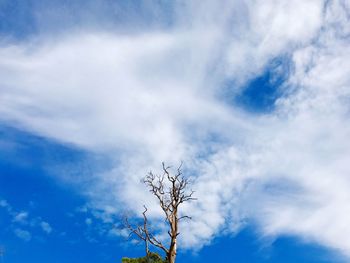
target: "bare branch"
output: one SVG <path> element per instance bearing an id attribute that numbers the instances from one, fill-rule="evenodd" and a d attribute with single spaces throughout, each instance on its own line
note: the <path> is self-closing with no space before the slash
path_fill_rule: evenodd
<path id="1" fill-rule="evenodd" d="M 166 254 L 168 253 L 168 249 L 159 241 L 151 234 L 147 237 L 150 239 L 148 239 L 151 244 L 163 250 Z"/>

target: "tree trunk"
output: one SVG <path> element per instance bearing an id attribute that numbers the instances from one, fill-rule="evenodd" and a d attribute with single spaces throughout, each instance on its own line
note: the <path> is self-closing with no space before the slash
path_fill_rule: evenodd
<path id="1" fill-rule="evenodd" d="M 176 241 L 177 243 L 176 237 L 171 241 L 171 245 L 168 253 L 167 258 L 168 263 L 175 263 L 176 255 L 176 247 L 177 249 Z"/>
<path id="2" fill-rule="evenodd" d="M 170 221 L 171 235 L 171 241 L 170 246 L 167 257 L 168 257 L 168 263 L 175 263 L 177 249 L 177 245 L 178 227 L 178 212 L 176 206 L 173 212 L 173 213 L 173 214 L 169 221 Z"/>

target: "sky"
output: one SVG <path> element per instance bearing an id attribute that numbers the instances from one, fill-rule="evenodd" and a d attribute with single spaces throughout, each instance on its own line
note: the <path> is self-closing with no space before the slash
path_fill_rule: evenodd
<path id="1" fill-rule="evenodd" d="M 122 257 L 138 257 L 144 254 L 143 245 L 128 236 L 121 219 L 126 215 L 135 223 L 142 219 L 143 205 L 147 205 L 149 219 L 158 237 L 166 242 L 162 214 L 156 200 L 140 181 L 150 171 L 161 173 L 162 161 L 175 168 L 183 161 L 183 173 L 190 178 L 197 200 L 183 205 L 180 214 L 192 216 L 192 220 L 180 224 L 178 263 L 233 261 L 238 263 L 267 262 L 350 262 L 350 121 L 350 3 L 345 0 L 264 0 L 215 0 L 168 1 L 164 0 L 69 0 L 0 0 L 0 252 L 0 263 L 35 262 L 99 263 L 120 262 Z"/>

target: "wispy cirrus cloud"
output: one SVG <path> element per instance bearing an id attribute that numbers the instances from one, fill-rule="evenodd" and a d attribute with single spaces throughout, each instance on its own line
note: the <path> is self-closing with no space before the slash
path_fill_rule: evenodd
<path id="1" fill-rule="evenodd" d="M 115 168 L 93 176 L 94 183 L 82 191 L 90 197 L 91 205 L 108 213 L 119 212 L 115 201 L 136 212 L 140 211 L 143 202 L 154 203 L 138 180 L 143 174 L 163 161 L 175 163 L 184 160 L 188 171 L 196 177 L 195 189 L 199 200 L 197 204 L 185 207 L 193 216 L 194 220 L 184 227 L 186 247 L 198 247 L 208 243 L 221 232 L 234 232 L 252 221 L 259 226 L 263 235 L 291 234 L 350 254 L 348 238 L 350 229 L 346 225 L 350 214 L 347 207 L 350 187 L 347 164 L 350 155 L 347 140 L 350 128 L 348 124 L 350 81 L 348 76 L 349 64 L 349 7 L 346 1 L 271 1 L 262 2 L 250 1 L 193 1 L 174 5 L 171 26 L 118 33 L 96 28 L 68 31 L 54 39 L 44 34 L 28 42 L 2 45 L 0 51 L 1 119 L 9 124 L 57 141 L 115 157 Z M 271 60 L 287 54 L 292 66 L 273 111 L 262 114 L 247 112 L 239 105 L 223 97 L 237 95 L 249 80 L 261 75 Z M 86 181 L 91 180 L 91 175 L 86 175 Z"/>

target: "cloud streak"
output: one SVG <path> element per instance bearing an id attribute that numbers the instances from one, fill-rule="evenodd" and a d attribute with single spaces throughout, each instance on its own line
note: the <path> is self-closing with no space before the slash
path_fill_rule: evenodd
<path id="1" fill-rule="evenodd" d="M 122 34 L 89 29 L 73 34 L 68 31 L 56 40 L 44 35 L 23 44 L 2 45 L 0 49 L 0 115 L 3 122 L 60 142 L 115 157 L 114 169 L 93 176 L 94 184 L 84 191 L 90 198 L 92 205 L 109 213 L 121 212 L 113 205 L 117 201 L 137 213 L 145 200 L 157 208 L 139 181 L 140 177 L 163 161 L 176 164 L 181 160 L 185 161 L 187 171 L 195 176 L 198 204 L 184 208 L 192 213 L 194 219 L 188 226 L 184 225 L 186 235 L 183 240 L 187 247 L 198 247 L 208 243 L 222 231 L 234 233 L 250 221 L 257 224 L 263 235 L 291 234 L 336 249 L 349 256 L 350 250 L 348 239 L 350 229 L 347 225 L 350 213 L 348 208 L 350 187 L 348 162 L 350 157 L 348 139 L 350 127 L 347 123 L 349 111 L 350 80 L 348 76 L 349 62 L 349 7 L 346 1 L 271 1 L 261 3 L 254 1 L 191 1 L 174 6 L 174 20 L 171 27 Z M 293 68 L 282 88 L 282 96 L 276 101 L 275 110 L 267 114 L 250 114 L 234 103 L 228 103 L 224 97 L 237 95 L 247 81 L 262 74 L 271 60 L 288 54 Z M 233 84 L 225 88 L 227 81 Z M 105 196 L 106 188 L 111 195 Z"/>

